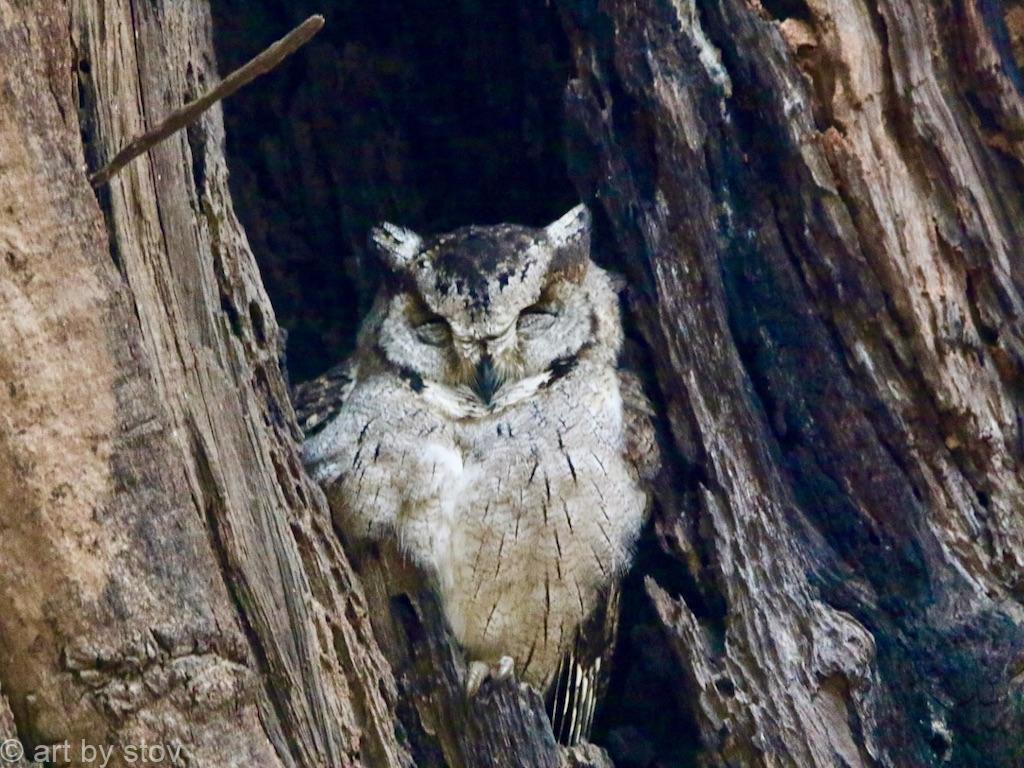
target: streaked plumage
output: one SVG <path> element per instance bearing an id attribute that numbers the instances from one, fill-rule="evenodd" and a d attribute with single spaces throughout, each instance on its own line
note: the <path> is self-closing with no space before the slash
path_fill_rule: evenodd
<path id="1" fill-rule="evenodd" d="M 617 295 L 610 277 L 589 258 L 589 214 L 581 205 L 544 230 L 506 225 L 470 227 L 429 239 L 392 225 L 381 225 L 372 236 L 391 272 L 371 313 L 364 321 L 354 361 L 296 390 L 296 409 L 308 434 L 303 453 L 314 476 L 324 485 L 339 524 L 353 537 L 390 537 L 435 580 L 449 623 L 470 658 L 496 668 L 504 656 L 513 658 L 516 675 L 548 693 L 556 732 L 568 743 L 587 737 L 606 669 L 617 616 L 617 581 L 628 565 L 647 508 L 642 482 L 657 464 L 648 406 L 636 379 L 618 368 L 622 334 Z"/>

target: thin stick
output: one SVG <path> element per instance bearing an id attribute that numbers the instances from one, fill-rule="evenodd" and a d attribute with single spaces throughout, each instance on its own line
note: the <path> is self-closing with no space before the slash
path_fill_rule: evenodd
<path id="1" fill-rule="evenodd" d="M 137 137 L 117 153 L 110 162 L 90 177 L 90 182 L 95 189 L 105 184 L 128 163 L 178 131 L 195 121 L 207 110 L 218 102 L 230 96 L 256 78 L 274 69 L 287 57 L 303 46 L 317 34 L 325 23 L 323 16 L 315 15 L 310 17 L 286 36 L 231 73 L 210 91 L 175 111 L 154 128 Z"/>

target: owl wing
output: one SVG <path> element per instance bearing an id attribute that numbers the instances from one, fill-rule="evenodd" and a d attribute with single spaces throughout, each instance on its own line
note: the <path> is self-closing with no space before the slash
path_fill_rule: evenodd
<path id="1" fill-rule="evenodd" d="M 580 627 L 572 650 L 562 659 L 548 693 L 548 704 L 555 736 L 561 743 L 571 746 L 589 739 L 597 702 L 603 698 L 609 682 L 618 631 L 620 588 L 617 583 L 611 585 L 607 598 Z M 619 384 L 623 401 L 624 429 L 624 457 L 642 486 L 651 485 L 660 470 L 661 459 L 653 419 L 655 410 L 644 393 L 639 377 L 627 370 L 619 370 Z"/>
<path id="2" fill-rule="evenodd" d="M 624 435 L 625 433 L 624 458 L 636 474 L 636 478 L 642 487 L 646 487 L 653 483 L 661 467 L 661 456 L 654 425 L 655 410 L 645 394 L 639 377 L 629 370 L 621 369 L 618 371 L 619 385 L 623 403 Z"/>
<path id="3" fill-rule="evenodd" d="M 357 377 L 357 366 L 350 360 L 333 367 L 319 377 L 297 385 L 292 392 L 292 400 L 298 423 L 307 439 L 318 433 L 341 409 L 355 385 Z"/>

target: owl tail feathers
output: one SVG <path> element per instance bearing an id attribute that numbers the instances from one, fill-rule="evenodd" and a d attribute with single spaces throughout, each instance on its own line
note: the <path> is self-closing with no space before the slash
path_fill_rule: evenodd
<path id="1" fill-rule="evenodd" d="M 573 648 L 562 658 L 548 692 L 547 707 L 555 737 L 560 743 L 570 747 L 589 740 L 597 707 L 608 686 L 619 618 L 619 587 L 614 585 L 610 590 L 607 601 L 596 609 L 593 614 L 580 628 Z"/>
<path id="2" fill-rule="evenodd" d="M 570 653 L 560 662 L 549 710 L 554 734 L 559 742 L 570 747 L 589 740 L 598 698 L 598 678 L 600 674 L 601 659 L 597 659 L 592 665 L 585 667 L 578 662 L 574 653 Z"/>

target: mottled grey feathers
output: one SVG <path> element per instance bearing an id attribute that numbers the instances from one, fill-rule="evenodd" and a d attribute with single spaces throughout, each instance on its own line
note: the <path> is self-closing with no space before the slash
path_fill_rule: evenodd
<path id="1" fill-rule="evenodd" d="M 547 227 L 535 229 L 513 225 L 470 226 L 440 236 L 424 236 L 390 223 L 373 229 L 370 239 L 388 270 L 381 293 L 361 329 L 354 362 L 295 389 L 295 410 L 308 437 L 302 452 L 312 475 L 325 486 L 338 527 L 355 538 L 390 539 L 428 575 L 439 594 L 450 626 L 478 674 L 467 679 L 467 691 L 488 674 L 500 682 L 514 663 L 516 677 L 548 692 L 553 724 L 560 739 L 570 744 L 587 738 L 607 678 L 617 619 L 618 581 L 628 567 L 647 509 L 644 485 L 657 470 L 658 458 L 649 404 L 636 377 L 618 368 L 623 339 L 616 279 L 590 260 L 590 215 L 579 205 Z"/>
<path id="2" fill-rule="evenodd" d="M 292 399 L 298 424 L 307 438 L 316 434 L 339 412 L 355 384 L 355 372 L 352 361 L 346 361 L 333 367 L 319 377 L 299 384 L 293 388 Z"/>

